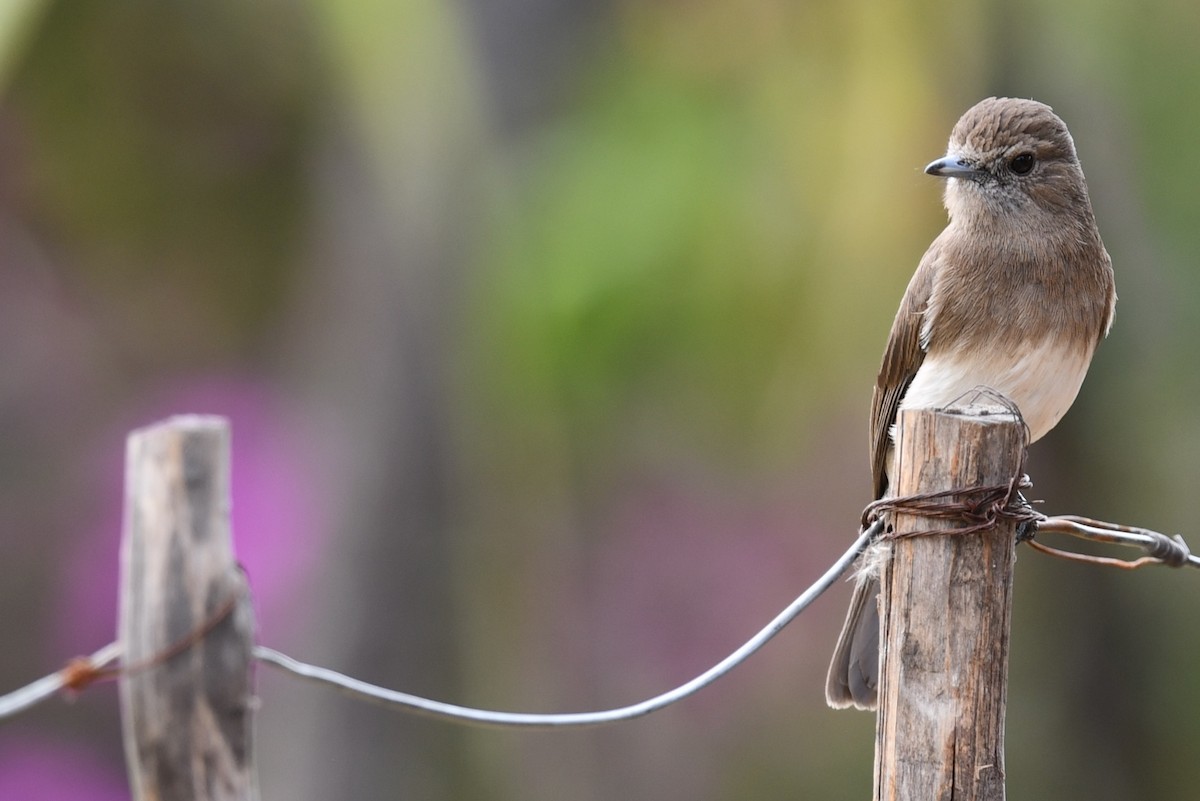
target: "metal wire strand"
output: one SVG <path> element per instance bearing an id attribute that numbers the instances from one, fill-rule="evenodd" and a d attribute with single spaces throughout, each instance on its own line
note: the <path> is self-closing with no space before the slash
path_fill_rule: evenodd
<path id="1" fill-rule="evenodd" d="M 827 572 L 752 638 L 716 665 L 683 685 L 641 702 L 613 709 L 592 712 L 539 714 L 485 710 L 432 700 L 376 686 L 328 669 L 304 663 L 265 646 L 255 646 L 254 655 L 261 662 L 303 679 L 331 686 L 354 698 L 434 718 L 491 727 L 552 728 L 595 726 L 643 716 L 681 700 L 706 687 L 743 662 L 777 634 L 847 571 L 857 557 L 882 529 L 883 521 L 878 520 L 860 534 L 854 543 Z"/>
<path id="2" fill-rule="evenodd" d="M 1044 517 L 1037 522 L 1036 533 L 1058 533 L 1094 541 L 1137 547 L 1148 555 L 1136 560 L 1125 560 L 1081 554 L 1061 550 L 1030 541 L 1037 549 L 1055 556 L 1072 560 L 1128 569 L 1133 569 L 1152 564 L 1161 564 L 1173 567 L 1200 567 L 1200 555 L 1191 553 L 1181 536 L 1177 535 L 1173 537 L 1145 528 L 1112 523 L 1075 515 L 1062 515 L 1051 517 Z"/>
<path id="3" fill-rule="evenodd" d="M 11 717 L 43 701 L 71 685 L 73 678 L 76 674 L 75 666 L 69 666 L 0 697 L 0 720 Z M 120 651 L 119 644 L 114 641 L 83 660 L 93 669 L 101 669 L 118 658 Z"/>

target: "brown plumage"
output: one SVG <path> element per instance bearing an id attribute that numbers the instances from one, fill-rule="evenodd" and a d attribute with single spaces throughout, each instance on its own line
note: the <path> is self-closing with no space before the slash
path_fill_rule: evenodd
<path id="1" fill-rule="evenodd" d="M 1073 402 L 1097 344 L 1109 330 L 1116 298 L 1111 263 L 1097 230 L 1083 174 L 1067 127 L 1046 105 L 1028 100 L 990 97 L 968 110 L 953 128 L 946 156 L 927 166 L 926 173 L 948 178 L 944 197 L 950 223 L 928 248 L 907 288 L 891 330 L 873 395 L 870 423 L 870 453 L 875 497 L 887 495 L 892 457 L 892 429 L 899 409 L 945 407 L 972 389 L 985 386 L 1011 399 L 1022 412 L 1034 442 L 1052 428 Z M 878 675 L 878 564 L 861 568 L 849 612 L 830 667 L 825 694 L 831 707 L 874 708 Z"/>

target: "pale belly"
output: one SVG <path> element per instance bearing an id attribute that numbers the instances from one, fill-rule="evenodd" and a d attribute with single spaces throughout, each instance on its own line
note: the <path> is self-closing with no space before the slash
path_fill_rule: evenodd
<path id="1" fill-rule="evenodd" d="M 986 360 L 953 353 L 926 356 L 900 404 L 901 409 L 946 407 L 978 388 L 985 387 L 1004 396 L 1016 404 L 1029 428 L 1031 442 L 1039 439 L 1055 426 L 1072 404 L 1081 386 L 1091 359 L 1092 348 L 1063 347 L 1050 339 L 1039 345 L 1021 348 L 1019 352 L 989 354 Z"/>

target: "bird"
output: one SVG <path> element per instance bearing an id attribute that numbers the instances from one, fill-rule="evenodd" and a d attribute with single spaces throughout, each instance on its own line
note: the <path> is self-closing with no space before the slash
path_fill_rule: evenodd
<path id="1" fill-rule="evenodd" d="M 927 174 L 945 179 L 944 202 L 949 222 L 925 252 L 906 289 L 890 331 L 872 396 L 869 426 L 870 460 L 875 498 L 888 497 L 894 465 L 894 426 L 899 409 L 944 408 L 973 390 L 985 389 L 1014 403 L 1028 428 L 1030 444 L 1056 426 L 1077 396 L 1097 346 L 1110 330 L 1116 301 L 1113 266 L 1100 236 L 1074 142 L 1065 124 L 1048 105 L 1029 99 L 988 97 L 966 111 L 952 129 L 946 154 L 924 167 Z M 851 604 L 828 671 L 825 700 L 833 708 L 875 709 L 879 671 L 879 558 L 860 561 Z"/>

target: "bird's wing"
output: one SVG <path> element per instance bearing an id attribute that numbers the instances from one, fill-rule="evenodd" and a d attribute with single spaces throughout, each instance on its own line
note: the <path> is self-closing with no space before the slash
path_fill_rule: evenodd
<path id="1" fill-rule="evenodd" d="M 891 432 L 901 400 L 925 358 L 921 338 L 941 254 L 940 237 L 928 249 L 909 283 L 892 326 L 873 394 L 870 424 L 870 452 L 875 498 L 882 497 L 887 488 L 888 479 L 886 474 L 888 455 L 892 445 Z"/>

